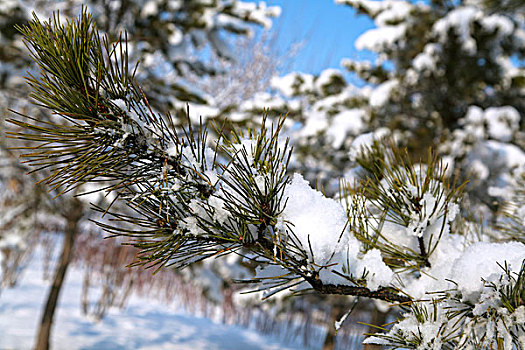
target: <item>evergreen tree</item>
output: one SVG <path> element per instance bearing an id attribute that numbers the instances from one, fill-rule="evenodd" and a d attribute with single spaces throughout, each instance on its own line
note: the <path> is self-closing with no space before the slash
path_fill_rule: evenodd
<path id="1" fill-rule="evenodd" d="M 287 290 L 297 293 L 341 294 L 393 302 L 404 308 L 404 314 L 386 333 L 373 335 L 365 342 L 407 348 L 524 348 L 525 246 L 515 238 L 515 230 L 499 230 L 509 243 L 485 242 L 471 233 L 469 225 L 458 213 L 462 188 L 451 179 L 445 166 L 431 151 L 425 164 L 411 162 L 408 153 L 380 142 L 370 142 L 374 135 L 362 135 L 353 152 L 354 159 L 362 166 L 363 181 L 342 186 L 339 199 L 332 199 L 311 188 L 300 174 L 289 175 L 288 167 L 292 154 L 288 141 L 280 136 L 285 124 L 283 117 L 272 124 L 263 116 L 261 129 L 220 134 L 213 150 L 208 145 L 206 125 L 178 129 L 170 116 L 157 113 L 151 108 L 144 92 L 136 83 L 127 59 L 125 42 L 112 43 L 98 34 L 89 15 L 84 12 L 75 20 L 61 25 L 55 16 L 48 23 L 35 19 L 22 31 L 33 58 L 41 68 L 41 77 L 29 79 L 35 100 L 64 120 L 41 123 L 36 117 L 30 122 L 13 119 L 12 123 L 27 130 L 12 136 L 38 143 L 27 155 L 30 165 L 54 169 L 47 182 L 67 192 L 87 183 L 107 181 L 113 185 L 107 189 L 132 210 L 132 215 L 113 206 L 94 208 L 113 217 L 125 226 L 99 223 L 110 234 L 124 237 L 141 251 L 136 264 L 154 267 L 172 266 L 182 268 L 202 260 L 229 254 L 237 254 L 260 265 L 255 280 L 269 296 Z M 518 232 L 523 232 L 523 225 L 518 221 Z"/>
<path id="2" fill-rule="evenodd" d="M 520 2 L 498 2 L 499 6 L 489 1 L 432 1 L 427 4 L 404 1 L 382 1 L 350 0 L 337 2 L 350 6 L 373 19 L 377 27 L 362 34 L 355 43 L 356 49 L 372 51 L 378 55 L 375 62 L 345 59 L 341 63 L 348 71 L 362 80 L 365 85 L 361 88 L 345 82 L 341 72 L 328 70 L 316 76 L 296 72 L 274 80 L 276 88 L 287 98 L 281 109 L 290 111 L 292 117 L 304 126 L 292 135 L 293 143 L 300 152 L 296 166 L 313 172 L 308 178 L 323 183 L 328 191 L 337 191 L 337 178 L 349 171 L 348 153 L 354 139 L 361 134 L 387 127 L 388 131 L 378 132 L 395 134 L 396 140 L 409 148 L 411 157 L 416 161 L 424 156 L 428 146 L 438 147 L 441 154 L 456 162 L 449 167 L 462 170 L 465 178 L 470 177 L 476 160 L 485 162 L 503 152 L 501 148 L 490 147 L 483 152 L 485 160 L 464 155 L 472 148 L 486 147 L 486 139 L 516 145 L 523 150 L 523 85 L 524 25 L 523 11 L 512 11 Z M 498 164 L 483 170 L 469 186 L 477 187 L 470 195 L 493 211 L 497 209 L 490 204 L 493 200 L 486 190 L 515 168 L 514 164 Z M 480 116 L 475 107 L 487 110 L 486 117 Z M 320 90 L 319 84 L 326 84 L 325 92 Z M 478 118 L 478 125 L 471 125 L 474 118 Z M 335 77 L 332 83 L 326 80 L 331 76 Z M 482 135 L 482 143 L 474 142 Z M 483 131 L 478 127 L 485 124 Z"/>
<path id="3" fill-rule="evenodd" d="M 525 111 L 523 90 L 525 73 L 523 66 L 525 43 L 525 19 L 522 11 L 508 11 L 518 3 L 511 1 L 495 6 L 489 2 L 473 0 L 456 3 L 445 1 L 432 1 L 429 5 L 404 2 L 384 1 L 379 5 L 369 1 L 342 1 L 374 19 L 377 28 L 362 35 L 356 42 L 356 47 L 371 50 L 379 54 L 380 62 L 367 66 L 347 60 L 342 65 L 359 74 L 366 82 L 376 85 L 370 96 L 371 118 L 374 125 L 387 125 L 392 130 L 400 131 L 405 142 L 416 156 L 427 145 L 438 146 L 442 154 L 450 157 L 451 166 L 462 171 L 464 179 L 470 179 L 469 196 L 475 212 L 494 212 L 499 208 L 492 203 L 495 196 L 514 174 L 523 171 L 520 166 L 525 160 L 522 116 Z M 393 69 L 387 67 L 392 63 Z"/>

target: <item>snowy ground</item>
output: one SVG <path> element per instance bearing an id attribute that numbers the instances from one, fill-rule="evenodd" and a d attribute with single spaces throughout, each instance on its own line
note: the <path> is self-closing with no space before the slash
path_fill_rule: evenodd
<path id="1" fill-rule="evenodd" d="M 66 277 L 66 285 L 60 297 L 51 343 L 53 350 L 70 349 L 189 349 L 193 350 L 206 349 L 248 349 L 252 350 L 293 349 L 301 348 L 282 344 L 277 340 L 243 328 L 215 323 L 209 319 L 189 315 L 176 305 L 167 305 L 132 295 L 125 310 L 111 309 L 102 321 L 95 322 L 83 315 L 80 306 L 82 283 L 80 270 L 71 267 Z M 38 252 L 30 262 L 16 288 L 3 290 L 0 295 L 0 349 L 31 349 L 45 296 L 48 290 L 49 282 L 42 281 L 42 271 Z"/>

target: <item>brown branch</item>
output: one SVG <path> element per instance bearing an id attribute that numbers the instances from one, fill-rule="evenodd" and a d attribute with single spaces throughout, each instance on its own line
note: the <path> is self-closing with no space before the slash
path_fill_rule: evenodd
<path id="1" fill-rule="evenodd" d="M 391 288 L 382 288 L 376 291 L 373 291 L 365 287 L 361 287 L 344 285 L 324 284 L 317 276 L 305 276 L 298 268 L 296 272 L 309 283 L 315 291 L 321 294 L 330 294 L 347 295 L 364 297 L 391 302 L 407 303 L 413 300 L 409 297 L 393 292 Z M 274 243 L 264 237 L 259 236 L 257 243 L 261 245 L 266 250 L 273 252 L 273 247 Z M 293 257 L 287 256 L 299 267 L 304 266 L 305 263 L 297 261 Z"/>
<path id="2" fill-rule="evenodd" d="M 330 294 L 347 295 L 371 298 L 391 302 L 407 303 L 412 301 L 412 299 L 406 296 L 395 293 L 389 288 L 382 288 L 376 291 L 373 291 L 365 287 L 360 287 L 343 285 L 323 284 L 323 282 L 317 278 L 313 277 L 304 277 L 307 282 L 312 286 L 315 291 L 321 294 Z"/>
<path id="3" fill-rule="evenodd" d="M 424 242 L 423 237 L 418 237 L 418 241 L 421 254 L 422 259 L 423 258 L 425 268 L 426 267 L 431 267 L 431 265 L 429 261 L 428 260 L 428 255 L 425 246 Z"/>

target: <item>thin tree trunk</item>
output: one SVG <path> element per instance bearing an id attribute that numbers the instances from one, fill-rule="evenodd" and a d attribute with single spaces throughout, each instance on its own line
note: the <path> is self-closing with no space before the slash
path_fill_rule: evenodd
<path id="1" fill-rule="evenodd" d="M 66 214 L 67 225 L 65 230 L 62 251 L 60 260 L 56 268 L 53 283 L 50 289 L 38 332 L 35 350 L 48 350 L 51 331 L 55 312 L 59 296 L 68 267 L 71 260 L 74 242 L 78 232 L 78 224 L 82 216 L 83 207 L 80 201 L 75 199 L 69 203 L 71 205 L 70 209 Z"/>
<path id="2" fill-rule="evenodd" d="M 372 325 L 383 326 L 386 322 L 386 318 L 388 313 L 383 312 L 373 305 L 371 306 L 373 307 L 372 314 L 372 318 L 370 324 Z M 383 346 L 379 345 L 367 344 L 364 345 L 364 350 L 379 350 L 383 349 Z M 373 333 L 377 332 L 377 328 L 370 327 L 368 331 L 368 333 Z"/>
<path id="3" fill-rule="evenodd" d="M 333 330 L 331 329 L 335 327 L 329 326 L 328 329 L 323 346 L 323 350 L 333 350 L 335 346 L 336 342 L 335 344 L 336 334 L 335 329 Z"/>
<path id="4" fill-rule="evenodd" d="M 337 332 L 334 325 L 336 321 L 338 321 L 342 315 L 341 314 L 342 310 L 337 304 L 332 307 L 330 319 L 330 323 L 329 323 L 325 339 L 322 350 L 331 350 L 335 349 Z"/>

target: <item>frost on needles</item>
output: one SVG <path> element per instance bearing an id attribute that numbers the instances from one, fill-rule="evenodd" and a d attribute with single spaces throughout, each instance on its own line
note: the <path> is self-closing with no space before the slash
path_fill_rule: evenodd
<path id="1" fill-rule="evenodd" d="M 42 123 L 36 118 L 22 115 L 10 121 L 26 130 L 10 137 L 31 140 L 36 144 L 25 156 L 36 169 L 52 168 L 54 172 L 46 181 L 52 188 L 69 191 L 84 183 L 94 183 L 102 190 L 116 193 L 116 200 L 125 202 L 130 210 L 116 212 L 111 205 L 107 208 L 94 208 L 117 222 L 102 219 L 99 223 L 110 235 L 127 237 L 129 243 L 141 249 L 136 264 L 159 267 L 170 265 L 181 268 L 201 260 L 227 254 L 238 254 L 259 264 L 258 274 L 252 282 L 259 283 L 269 296 L 285 290 L 349 295 L 386 301 L 404 308 L 404 315 L 384 332 L 369 337 L 366 342 L 406 348 L 429 349 L 454 348 L 525 348 L 525 247 L 522 242 L 495 243 L 481 242 L 463 232 L 460 202 L 462 186 L 455 183 L 440 160 L 431 151 L 426 162 L 412 164 L 407 153 L 389 144 L 386 138 L 367 137 L 351 155 L 361 167 L 359 182 L 341 185 L 340 194 L 334 199 L 313 188 L 299 173 L 289 174 L 288 165 L 292 152 L 289 141 L 281 136 L 285 118 L 272 121 L 265 116 L 258 130 L 237 130 L 218 125 L 219 139 L 209 140 L 205 123 L 178 129 L 171 116 L 158 114 L 148 103 L 147 94 L 135 83 L 132 66 L 128 64 L 125 39 L 113 43 L 98 34 L 88 13 L 83 12 L 74 20 L 63 24 L 56 16 L 44 23 L 36 18 L 20 31 L 41 70 L 39 77 L 28 77 L 36 102 L 55 113 L 55 121 Z"/>

